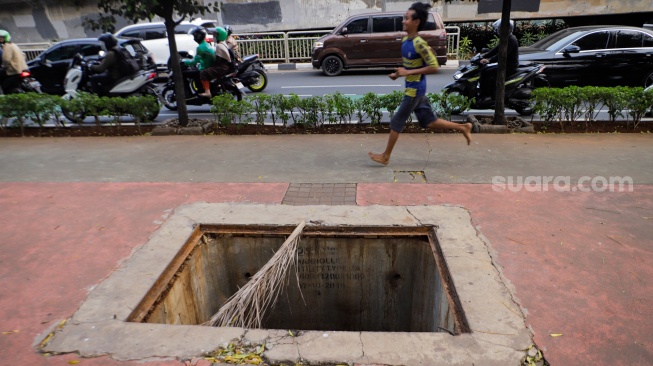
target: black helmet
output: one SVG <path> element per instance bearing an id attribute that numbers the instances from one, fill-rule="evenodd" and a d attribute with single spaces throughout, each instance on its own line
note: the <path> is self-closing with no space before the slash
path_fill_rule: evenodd
<path id="1" fill-rule="evenodd" d="M 207 35 L 207 31 L 203 27 L 197 26 L 199 27 L 194 27 L 190 32 L 194 39 L 198 44 L 204 41 Z"/>
<path id="2" fill-rule="evenodd" d="M 110 33 L 105 33 L 98 38 L 98 40 L 104 43 L 107 50 L 109 50 L 117 46 L 118 42 L 118 41 L 115 36 L 114 36 Z"/>
<path id="3" fill-rule="evenodd" d="M 501 25 L 501 19 L 500 19 L 496 21 L 492 24 L 492 25 L 494 32 L 497 35 L 499 35 L 499 29 Z M 513 20 L 509 20 L 509 34 L 512 34 L 514 29 L 514 22 Z"/>
<path id="4" fill-rule="evenodd" d="M 227 25 L 223 26 L 223 28 L 227 31 L 227 35 L 229 36 L 231 35 L 233 31 L 231 26 Z"/>

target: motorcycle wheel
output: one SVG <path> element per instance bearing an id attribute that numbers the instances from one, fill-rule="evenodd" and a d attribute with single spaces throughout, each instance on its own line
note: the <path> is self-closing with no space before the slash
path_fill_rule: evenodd
<path id="1" fill-rule="evenodd" d="M 266 87 L 268 83 L 268 81 L 266 73 L 260 70 L 253 70 L 259 74 L 259 75 L 256 82 L 249 85 L 247 85 L 247 87 L 250 91 L 255 92 L 259 92 L 263 91 Z"/>
<path id="2" fill-rule="evenodd" d="M 164 106 L 170 110 L 175 111 L 177 111 L 178 107 L 177 105 L 177 101 L 174 84 L 173 86 L 168 86 L 163 89 L 162 94 L 163 102 Z"/>
<path id="3" fill-rule="evenodd" d="M 448 89 L 443 92 L 448 96 L 449 95 L 463 95 L 461 91 L 457 89 Z M 460 108 L 455 108 L 451 110 L 451 114 L 454 115 L 458 115 L 463 112 L 462 111 Z"/>
<path id="4" fill-rule="evenodd" d="M 229 88 L 229 89 L 227 92 L 233 96 L 237 101 L 242 101 L 243 97 L 242 93 L 240 91 L 237 87 L 234 86 L 233 88 Z"/>
<path id="5" fill-rule="evenodd" d="M 62 107 L 61 110 L 63 115 L 70 121 L 77 124 L 81 124 L 86 117 L 86 111 L 84 110 L 76 111 L 74 112 L 66 108 Z M 69 96 L 64 96 L 64 98 L 72 98 Z"/>
<path id="6" fill-rule="evenodd" d="M 154 111 L 153 111 L 147 116 L 149 120 L 150 121 L 154 121 L 159 114 L 161 105 L 161 101 L 159 95 L 156 90 L 152 87 L 148 87 L 144 92 L 144 95 L 149 96 L 153 96 L 157 101 L 159 108 Z"/>
<path id="7" fill-rule="evenodd" d="M 517 106 L 515 106 L 515 110 L 519 114 L 523 116 L 529 116 L 533 114 L 535 109 L 535 100 L 531 97 L 532 91 L 533 90 L 529 89 L 524 89 L 526 90 L 522 90 L 522 96 L 523 94 L 526 98 L 527 96 L 526 106 L 521 105 Z"/>

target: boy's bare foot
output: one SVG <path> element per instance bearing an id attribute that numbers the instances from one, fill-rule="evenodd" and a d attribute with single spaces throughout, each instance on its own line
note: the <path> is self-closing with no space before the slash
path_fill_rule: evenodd
<path id="1" fill-rule="evenodd" d="M 461 127 L 463 128 L 462 132 L 467 141 L 467 144 L 470 145 L 472 141 L 471 134 L 472 127 L 472 123 L 466 123 Z"/>
<path id="2" fill-rule="evenodd" d="M 368 152 L 368 154 L 372 160 L 380 164 L 384 165 L 388 165 L 389 161 L 389 158 L 387 158 L 382 154 L 373 154 L 372 152 Z"/>

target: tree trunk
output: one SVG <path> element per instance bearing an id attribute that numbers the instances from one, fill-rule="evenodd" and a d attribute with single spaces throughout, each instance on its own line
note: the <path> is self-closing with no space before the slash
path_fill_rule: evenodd
<path id="1" fill-rule="evenodd" d="M 173 79 L 175 86 L 175 90 L 179 123 L 180 126 L 187 126 L 189 122 L 184 85 L 181 71 L 179 55 L 177 47 L 174 29 L 177 24 L 172 18 L 172 14 L 164 19 L 166 28 L 170 51 L 170 67 L 173 74 Z"/>
<path id="2" fill-rule="evenodd" d="M 499 124 L 506 125 L 507 121 L 505 117 L 505 90 L 506 68 L 508 41 L 510 34 L 510 20 L 511 0 L 503 0 L 501 23 L 499 31 L 499 36 L 500 40 L 499 44 L 498 65 L 496 83 L 495 112 L 493 124 Z"/>

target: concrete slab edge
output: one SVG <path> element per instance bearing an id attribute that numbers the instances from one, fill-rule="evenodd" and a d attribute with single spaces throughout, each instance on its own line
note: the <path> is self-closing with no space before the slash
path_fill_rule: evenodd
<path id="1" fill-rule="evenodd" d="M 378 363 L 386 365 L 480 364 L 487 365 L 518 365 L 532 341 L 532 336 L 508 287 L 494 264 L 485 241 L 480 239 L 465 208 L 444 206 L 299 206 L 244 204 L 194 203 L 178 207 L 170 218 L 117 270 L 92 291 L 82 306 L 41 351 L 63 353 L 76 352 L 85 357 L 108 355 L 117 360 L 137 360 L 174 357 L 182 360 L 200 356 L 235 339 L 264 340 L 269 349 L 263 354 L 272 363 L 302 361 L 306 364 L 343 363 Z M 322 225 L 345 226 L 370 225 L 370 221 L 381 226 L 437 226 L 437 236 L 473 333 L 454 336 L 444 333 L 402 333 L 305 331 L 295 338 L 283 330 L 249 330 L 238 328 L 216 328 L 199 326 L 129 323 L 124 321 L 189 237 L 197 224 L 233 224 L 286 225 L 301 221 L 320 220 Z M 115 291 L 120 291 L 121 297 L 115 297 Z"/>

